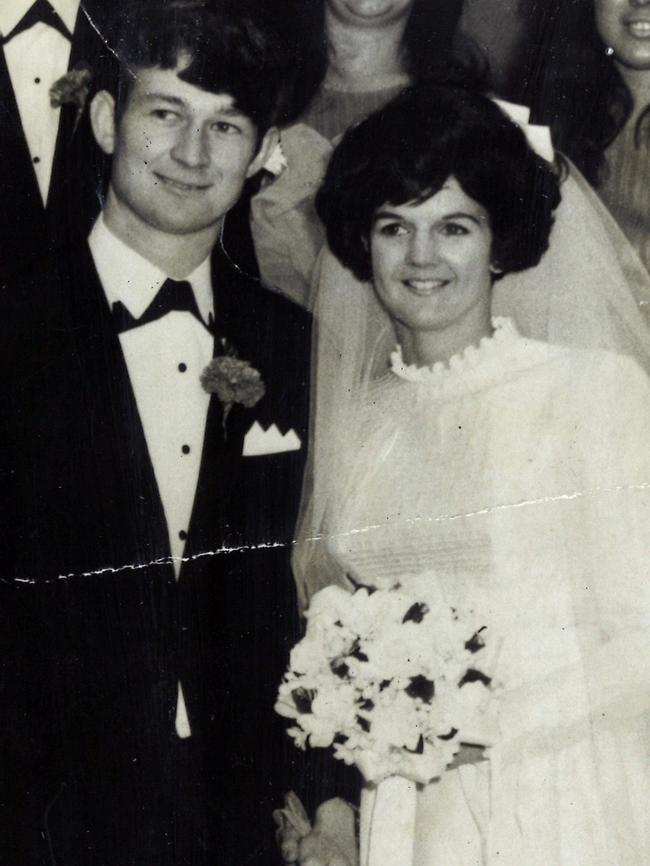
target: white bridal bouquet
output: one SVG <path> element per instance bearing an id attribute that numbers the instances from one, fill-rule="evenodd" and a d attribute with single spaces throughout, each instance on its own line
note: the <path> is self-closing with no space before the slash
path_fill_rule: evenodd
<path id="1" fill-rule="evenodd" d="M 291 651 L 290 665 L 280 687 L 275 711 L 295 722 L 288 732 L 298 747 L 333 747 L 336 758 L 358 766 L 366 781 L 375 784 L 390 776 L 400 776 L 424 784 L 441 775 L 464 743 L 475 743 L 476 720 L 483 714 L 490 690 L 491 677 L 479 666 L 482 659 L 487 659 L 485 630 L 472 611 L 462 612 L 443 602 L 407 594 L 398 586 L 391 589 L 358 588 L 353 594 L 333 585 L 315 594 L 308 612 L 306 636 Z"/>

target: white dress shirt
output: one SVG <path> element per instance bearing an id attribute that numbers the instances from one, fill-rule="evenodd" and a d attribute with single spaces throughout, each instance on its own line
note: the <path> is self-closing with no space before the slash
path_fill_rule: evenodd
<path id="1" fill-rule="evenodd" d="M 54 28 L 41 22 L 13 37 L 3 48 L 21 121 L 44 206 L 47 201 L 58 132 L 60 109 L 50 106 L 49 90 L 53 83 L 67 72 L 70 56 L 71 42 Z M 9 34 L 33 4 L 33 0 L 3 0 L 0 4 L 0 32 L 4 35 Z M 50 0 L 51 4 L 70 32 L 74 31 L 80 0 Z"/>
<path id="2" fill-rule="evenodd" d="M 213 357 L 213 335 L 191 312 L 174 311 L 157 320 L 122 333 L 119 338 L 126 363 L 166 519 L 173 562 L 178 579 L 197 486 L 210 396 L 200 385 L 200 374 Z M 134 318 L 139 318 L 150 304 L 168 276 L 113 235 L 100 215 L 88 241 L 109 306 L 120 300 Z M 207 322 L 214 310 L 209 257 L 186 279 L 191 284 L 201 316 Z M 180 683 L 177 711 L 177 730 L 180 736 L 190 735 Z"/>

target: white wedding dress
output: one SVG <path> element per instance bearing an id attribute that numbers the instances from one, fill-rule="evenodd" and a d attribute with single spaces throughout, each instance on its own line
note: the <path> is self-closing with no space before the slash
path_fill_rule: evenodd
<path id="1" fill-rule="evenodd" d="M 433 370 L 403 366 L 399 350 L 392 357 L 392 371 L 373 385 L 357 424 L 348 425 L 338 445 L 340 461 L 326 518 L 328 558 L 341 582 L 347 575 L 365 584 L 384 585 L 428 571 L 448 600 L 480 609 L 499 655 L 493 675 L 503 690 L 495 699 L 496 727 L 485 739 L 494 742 L 485 761 L 446 772 L 441 781 L 418 787 L 404 779 L 390 779 L 363 793 L 361 866 L 648 866 L 650 851 L 650 382 L 633 360 L 604 351 L 565 348 L 522 338 L 508 319 L 495 320 L 495 335 Z"/>

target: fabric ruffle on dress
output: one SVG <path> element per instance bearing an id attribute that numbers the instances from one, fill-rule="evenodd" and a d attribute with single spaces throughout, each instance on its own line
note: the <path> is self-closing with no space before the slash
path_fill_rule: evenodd
<path id="1" fill-rule="evenodd" d="M 517 348 L 519 335 L 510 319 L 505 317 L 496 317 L 492 319 L 493 333 L 490 337 L 483 337 L 477 346 L 470 345 L 463 352 L 453 355 L 447 363 L 439 362 L 430 367 L 420 367 L 416 365 L 407 365 L 403 359 L 401 347 L 398 345 L 390 357 L 390 369 L 395 375 L 404 380 L 428 385 L 444 393 L 453 393 L 459 390 L 469 390 L 482 387 L 492 379 L 502 376 L 508 354 Z"/>

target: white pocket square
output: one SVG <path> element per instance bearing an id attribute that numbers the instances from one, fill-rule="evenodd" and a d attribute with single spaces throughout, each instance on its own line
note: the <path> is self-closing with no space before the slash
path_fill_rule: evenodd
<path id="1" fill-rule="evenodd" d="M 301 440 L 292 428 L 285 434 L 281 434 L 277 426 L 273 423 L 266 431 L 256 420 L 245 436 L 242 454 L 245 457 L 265 455 L 299 450 L 301 446 Z"/>

